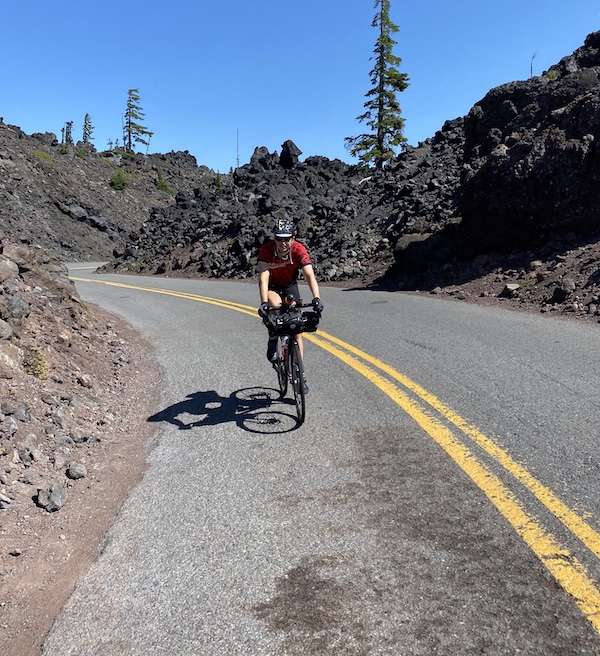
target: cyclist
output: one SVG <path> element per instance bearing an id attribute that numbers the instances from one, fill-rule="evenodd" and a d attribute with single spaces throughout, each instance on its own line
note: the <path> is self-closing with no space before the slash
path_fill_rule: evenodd
<path id="1" fill-rule="evenodd" d="M 258 313 L 263 317 L 267 315 L 270 307 L 280 307 L 284 298 L 290 295 L 299 303 L 300 297 L 298 286 L 298 277 L 301 270 L 313 297 L 313 306 L 318 312 L 322 312 L 324 306 L 320 298 L 319 286 L 314 271 L 310 257 L 306 247 L 295 239 L 296 227 L 290 219 L 279 219 L 274 227 L 274 239 L 261 246 L 258 252 L 259 291 L 261 303 Z M 268 340 L 267 359 L 272 362 L 276 356 L 276 338 Z M 303 355 L 303 341 L 300 333 L 297 337 L 302 357 Z M 309 391 L 305 382 L 305 394 Z"/>

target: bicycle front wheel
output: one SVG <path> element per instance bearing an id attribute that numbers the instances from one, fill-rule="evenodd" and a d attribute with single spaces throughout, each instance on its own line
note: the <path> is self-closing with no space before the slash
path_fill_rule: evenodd
<path id="1" fill-rule="evenodd" d="M 298 426 L 304 422 L 306 409 L 305 404 L 304 377 L 304 370 L 303 363 L 298 343 L 295 339 L 289 346 L 289 366 L 290 378 L 296 407 L 298 422 Z"/>
<path id="2" fill-rule="evenodd" d="M 278 379 L 280 394 L 280 398 L 282 398 L 286 395 L 288 384 L 288 368 L 287 359 L 284 355 L 280 337 L 277 341 L 277 357 L 273 365 L 276 370 Z"/>

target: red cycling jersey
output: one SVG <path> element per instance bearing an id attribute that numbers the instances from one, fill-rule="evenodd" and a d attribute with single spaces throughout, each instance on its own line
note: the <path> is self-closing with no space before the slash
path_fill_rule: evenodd
<path id="1" fill-rule="evenodd" d="M 278 256 L 275 241 L 270 241 L 260 247 L 258 254 L 258 261 L 268 263 L 270 275 L 269 287 L 282 291 L 297 281 L 299 272 L 303 267 L 312 263 L 309 255 L 304 245 L 296 241 L 292 242 L 290 252 L 288 257 L 283 259 Z"/>

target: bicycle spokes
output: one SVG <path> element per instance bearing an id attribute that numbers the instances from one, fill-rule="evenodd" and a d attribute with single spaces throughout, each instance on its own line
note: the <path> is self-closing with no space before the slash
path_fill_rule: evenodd
<path id="1" fill-rule="evenodd" d="M 287 348 L 284 356 L 284 351 L 280 338 L 277 343 L 277 357 L 274 363 L 274 367 L 277 372 L 280 393 L 280 397 L 283 398 L 287 392 L 288 382 L 287 352 Z"/>
<path id="2" fill-rule="evenodd" d="M 289 358 L 288 356 L 292 388 L 293 391 L 299 425 L 302 424 L 305 418 L 305 403 L 304 374 L 303 363 L 298 343 L 294 340 L 290 347 Z"/>

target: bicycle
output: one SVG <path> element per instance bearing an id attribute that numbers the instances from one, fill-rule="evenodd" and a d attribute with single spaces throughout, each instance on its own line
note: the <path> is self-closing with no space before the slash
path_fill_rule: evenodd
<path id="1" fill-rule="evenodd" d="M 298 303 L 292 304 L 293 299 L 287 298 L 280 308 L 273 307 L 269 308 L 269 314 L 263 318 L 263 323 L 268 327 L 270 336 L 277 338 L 276 358 L 273 362 L 273 366 L 277 373 L 280 393 L 280 398 L 285 397 L 289 384 L 292 389 L 297 414 L 298 426 L 304 422 L 306 413 L 306 403 L 304 385 L 304 366 L 297 338 L 298 334 L 304 332 L 314 332 L 317 328 L 321 315 L 311 304 L 303 304 L 301 298 Z M 313 312 L 302 312 L 307 308 L 311 308 Z"/>

